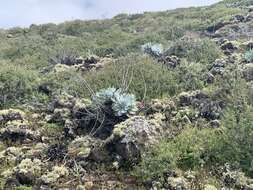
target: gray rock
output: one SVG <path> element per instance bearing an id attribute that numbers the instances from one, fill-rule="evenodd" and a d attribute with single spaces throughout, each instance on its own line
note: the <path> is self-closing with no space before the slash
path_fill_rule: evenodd
<path id="1" fill-rule="evenodd" d="M 181 60 L 177 56 L 171 55 L 173 56 L 162 56 L 158 61 L 163 63 L 163 64 L 169 68 L 174 68 L 178 66 L 179 65 L 180 65 Z"/>
<path id="2" fill-rule="evenodd" d="M 48 173 L 41 176 L 41 178 L 40 178 L 43 184 L 53 184 L 57 182 L 60 178 L 65 177 L 69 175 L 68 169 L 64 166 L 54 166 L 51 172 L 48 172 Z"/>
<path id="3" fill-rule="evenodd" d="M 242 22 L 245 21 L 245 17 L 242 15 L 237 15 L 233 16 L 230 20 L 231 22 L 236 23 Z"/>
<path id="4" fill-rule="evenodd" d="M 253 64 L 246 64 L 243 69 L 243 77 L 248 81 L 252 81 L 253 79 Z"/>
<path id="5" fill-rule="evenodd" d="M 24 120 L 25 114 L 23 111 L 15 109 L 9 109 L 5 110 L 0 110 L 0 123 L 6 123 L 10 121 L 19 120 Z"/>
<path id="6" fill-rule="evenodd" d="M 188 190 L 190 188 L 189 183 L 184 177 L 168 177 L 167 180 L 167 185 L 170 190 Z"/>
<path id="7" fill-rule="evenodd" d="M 36 159 L 33 160 L 29 159 L 25 159 L 21 161 L 21 162 L 18 166 L 14 168 L 13 173 L 14 173 L 16 178 L 19 182 L 21 184 L 30 185 L 35 183 L 36 178 L 37 178 L 41 175 L 41 171 L 42 171 L 43 164 L 40 160 Z"/>
<path id="8" fill-rule="evenodd" d="M 123 160 L 132 161 L 136 161 L 140 159 L 141 155 L 145 149 L 158 142 L 162 135 L 161 118 L 156 118 L 147 120 L 142 116 L 134 116 L 119 124 L 114 127 L 113 134 L 106 140 L 109 141 L 108 146 L 113 148 L 114 153 L 118 154 Z"/>
<path id="9" fill-rule="evenodd" d="M 221 124 L 219 120 L 213 120 L 211 121 L 210 122 L 210 126 L 213 128 L 219 128 Z"/>
<path id="10" fill-rule="evenodd" d="M 205 78 L 206 82 L 206 83 L 210 84 L 214 83 L 215 79 L 215 77 L 212 73 L 208 72 L 205 77 L 206 79 Z"/>
<path id="11" fill-rule="evenodd" d="M 237 44 L 236 46 L 235 42 L 231 41 L 227 41 L 229 40 L 225 41 L 223 44 L 222 43 L 220 47 L 224 52 L 226 54 L 231 54 L 236 50 L 238 49 Z"/>
<path id="12" fill-rule="evenodd" d="M 78 137 L 71 142 L 68 147 L 68 155 L 71 157 L 76 158 L 74 159 L 81 161 L 79 160 L 84 160 L 88 158 L 94 150 L 96 148 L 97 148 L 101 147 L 102 143 L 103 142 L 99 140 L 91 137 L 89 136 L 85 136 L 83 137 Z M 102 154 L 102 150 L 99 151 L 101 151 L 100 153 Z M 101 159 L 97 159 L 95 160 L 99 160 Z M 94 159 L 94 154 L 93 157 Z"/>
<path id="13" fill-rule="evenodd" d="M 17 121 L 12 121 L 7 123 L 1 130 L 0 128 L 0 139 L 4 141 L 15 141 L 24 142 L 31 141 L 35 141 L 40 139 L 40 135 L 39 132 L 36 132 L 29 129 L 28 124 L 26 121 L 21 121 L 15 120 Z"/>

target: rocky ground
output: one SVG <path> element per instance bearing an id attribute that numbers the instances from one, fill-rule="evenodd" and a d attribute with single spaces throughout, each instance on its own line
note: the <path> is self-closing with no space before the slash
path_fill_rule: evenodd
<path id="1" fill-rule="evenodd" d="M 40 190 L 53 189 L 75 189 L 79 190 L 104 189 L 165 189 L 178 190 L 197 189 L 196 185 L 199 176 L 192 172 L 169 171 L 164 185 L 156 181 L 146 184 L 140 183 L 137 178 L 130 175 L 129 169 L 141 160 L 143 153 L 156 144 L 164 137 L 172 138 L 182 130 L 184 125 L 192 123 L 199 127 L 218 129 L 221 125 L 220 121 L 225 105 L 222 99 L 203 90 L 183 92 L 174 97 L 153 100 L 147 105 L 138 104 L 138 110 L 135 114 L 124 117 L 115 117 L 111 115 L 103 115 L 105 119 L 102 126 L 100 111 L 91 110 L 91 100 L 74 97 L 65 93 L 55 95 L 52 101 L 47 105 L 43 105 L 43 109 L 38 108 L 24 109 L 6 109 L 0 110 L 0 186 L 4 189 L 16 189 L 14 188 Z M 208 37 L 219 45 L 224 54 L 222 59 L 217 59 L 212 65 L 204 80 L 208 84 L 212 84 L 216 78 L 229 71 L 228 66 L 232 64 L 241 72 L 248 83 L 248 87 L 253 89 L 253 64 L 246 61 L 242 50 L 253 48 L 252 36 L 253 32 L 253 10 L 249 6 L 247 14 L 233 16 L 229 22 L 221 22 L 207 28 L 205 33 L 199 35 Z M 235 189 L 249 190 L 253 189 L 253 179 L 247 177 L 240 171 L 234 170 L 228 166 L 217 169 L 219 174 L 208 174 L 212 175 L 218 175 L 222 182 L 222 190 Z M 54 65 L 54 70 L 74 68 L 78 70 L 103 69 L 103 65 L 111 61 L 111 58 L 98 58 L 94 57 L 87 60 L 80 58 L 76 59 L 76 64 L 71 65 L 67 63 Z M 166 65 L 169 69 L 173 69 L 180 65 L 180 59 L 176 56 L 165 56 L 159 58 L 159 63 Z M 205 190 L 213 190 L 218 189 L 209 183 L 203 184 Z M 41 90 L 48 91 L 45 85 Z M 173 125 L 178 127 L 169 128 Z"/>

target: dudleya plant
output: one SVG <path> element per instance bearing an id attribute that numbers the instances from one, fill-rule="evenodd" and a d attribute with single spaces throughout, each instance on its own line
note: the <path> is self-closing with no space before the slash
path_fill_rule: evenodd
<path id="1" fill-rule="evenodd" d="M 147 43 L 141 46 L 143 52 L 150 55 L 154 57 L 159 57 L 163 52 L 163 45 L 161 44 L 154 43 L 148 42 L 150 43 Z"/>
<path id="2" fill-rule="evenodd" d="M 247 53 L 246 51 L 245 58 L 248 63 L 249 62 L 253 62 L 253 49 L 249 50 Z"/>
<path id="3" fill-rule="evenodd" d="M 119 117 L 124 115 L 133 114 L 137 111 L 137 108 L 135 96 L 132 94 L 125 93 L 121 90 L 123 89 L 107 88 L 109 89 L 103 89 L 96 93 L 93 97 L 92 99 L 94 104 L 99 105 L 103 105 L 107 103 L 111 103 L 115 116 L 119 116 Z"/>
<path id="4" fill-rule="evenodd" d="M 94 97 L 93 95 L 92 101 L 93 99 L 93 103 L 98 104 L 103 104 L 107 102 L 112 100 L 113 97 L 115 92 L 118 91 L 114 88 L 106 88 L 108 89 L 103 89 L 96 93 Z"/>

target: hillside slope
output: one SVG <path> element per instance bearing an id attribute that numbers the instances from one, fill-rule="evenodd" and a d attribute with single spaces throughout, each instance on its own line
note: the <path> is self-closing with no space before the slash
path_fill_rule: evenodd
<path id="1" fill-rule="evenodd" d="M 130 15 L 122 14 L 106 20 L 83 21 L 79 20 L 58 24 L 32 25 L 28 28 L 14 28 L 7 30 L 0 30 L 0 135 L 0 189 L 38 190 L 47 189 L 141 189 L 201 190 L 230 189 L 253 190 L 253 169 L 252 165 L 253 155 L 253 49 L 253 0 L 226 0 L 211 6 L 171 10 L 164 12 L 159 12 Z"/>

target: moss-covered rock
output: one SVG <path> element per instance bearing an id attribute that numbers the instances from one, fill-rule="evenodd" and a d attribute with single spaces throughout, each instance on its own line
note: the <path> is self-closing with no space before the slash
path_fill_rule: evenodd
<path id="1" fill-rule="evenodd" d="M 167 183 L 166 185 L 169 189 L 174 190 L 188 190 L 190 187 L 190 185 L 188 181 L 183 177 L 168 177 L 167 179 Z"/>
<path id="2" fill-rule="evenodd" d="M 89 136 L 84 136 L 86 137 L 78 137 L 72 141 L 68 147 L 68 155 L 75 158 L 76 159 L 80 160 L 84 160 L 89 157 L 90 154 L 94 146 L 98 146 L 97 140 Z"/>
<path id="3" fill-rule="evenodd" d="M 16 109 L 7 109 L 5 110 L 0 110 L 0 123 L 6 123 L 10 121 L 19 120 L 24 120 L 25 118 L 25 113 L 23 111 Z"/>
<path id="4" fill-rule="evenodd" d="M 161 125 L 161 117 L 157 117 L 149 120 L 142 116 L 134 116 L 119 124 L 115 126 L 111 137 L 109 137 L 110 141 L 109 145 L 113 146 L 114 151 L 119 155 L 125 160 L 138 160 L 145 149 L 158 142 L 158 140 L 162 137 L 162 133 L 163 129 Z"/>
<path id="5" fill-rule="evenodd" d="M 51 172 L 49 172 L 46 174 L 42 175 L 40 179 L 41 179 L 42 183 L 49 185 L 47 184 L 50 184 L 51 185 L 57 182 L 57 180 L 58 180 L 63 177 L 67 177 L 69 174 L 69 173 L 68 169 L 64 166 L 63 165 L 61 166 L 54 166 Z"/>
<path id="6" fill-rule="evenodd" d="M 253 79 L 253 64 L 246 64 L 243 69 L 243 74 L 244 78 L 248 81 L 252 81 Z"/>
<path id="7" fill-rule="evenodd" d="M 24 155 L 24 153 L 23 153 L 21 148 L 15 147 L 8 147 L 8 148 L 0 152 L 0 162 L 5 163 L 14 163 Z"/>
<path id="8" fill-rule="evenodd" d="M 29 128 L 28 122 L 25 120 L 13 120 L 15 121 L 11 121 L 7 122 L 4 128 L 0 129 L 0 136 L 2 141 L 11 141 L 15 142 L 17 141 L 21 142 L 30 141 L 35 141 L 40 139 L 40 135 L 38 131 L 37 132 L 33 131 L 30 129 Z"/>
<path id="9" fill-rule="evenodd" d="M 37 179 L 41 176 L 42 172 L 43 164 L 40 159 L 31 159 L 25 158 L 27 159 L 24 159 L 15 167 L 5 172 L 5 177 L 7 178 L 6 183 L 6 188 L 10 188 L 14 186 L 12 185 L 21 185 L 19 184 L 26 185 L 33 185 Z"/>
<path id="10" fill-rule="evenodd" d="M 168 99 L 155 99 L 151 100 L 149 104 L 147 106 L 147 112 L 150 114 L 159 112 L 162 113 L 167 112 L 171 112 L 175 110 L 176 109 L 176 105 L 175 104 L 172 100 Z"/>

